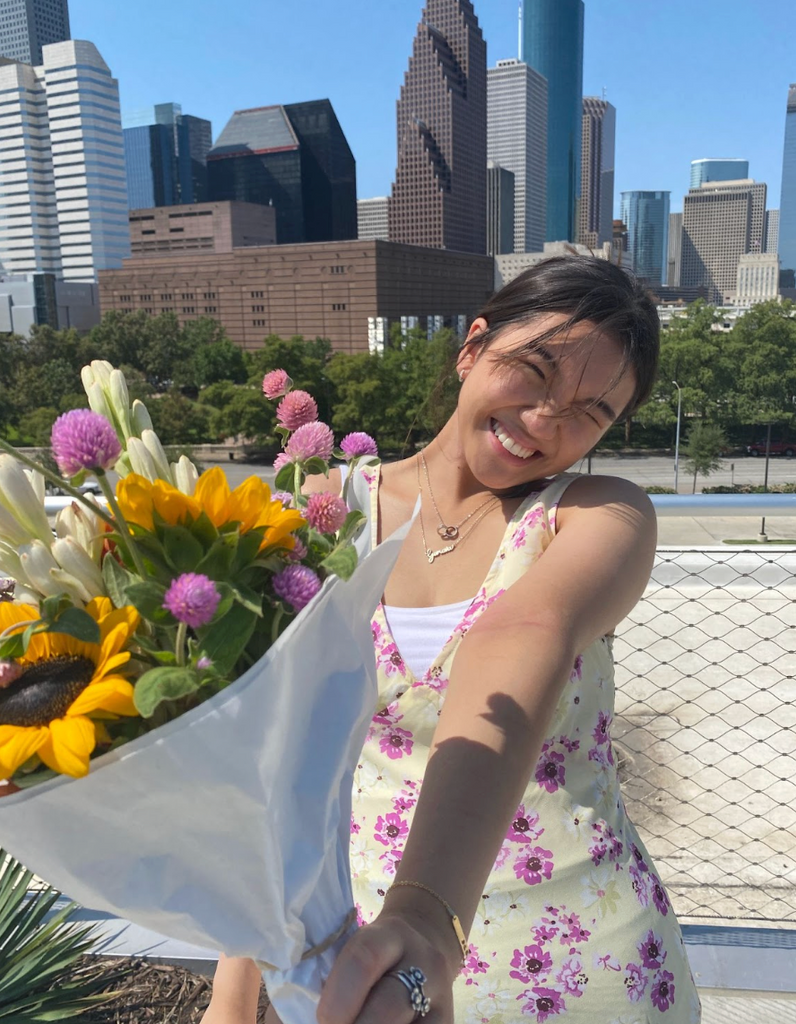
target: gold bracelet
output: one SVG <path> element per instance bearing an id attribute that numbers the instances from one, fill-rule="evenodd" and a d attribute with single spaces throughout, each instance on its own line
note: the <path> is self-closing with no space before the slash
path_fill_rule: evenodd
<path id="1" fill-rule="evenodd" d="M 406 880 L 394 882 L 385 894 L 385 899 L 389 892 L 398 887 L 412 887 L 420 889 L 430 894 L 443 906 L 449 915 L 456 937 L 461 949 L 463 964 L 469 954 L 469 945 L 458 916 L 448 902 L 431 888 L 422 883 Z"/>

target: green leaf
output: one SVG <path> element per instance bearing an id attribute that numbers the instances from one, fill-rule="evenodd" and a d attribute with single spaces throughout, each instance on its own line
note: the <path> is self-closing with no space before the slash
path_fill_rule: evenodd
<path id="1" fill-rule="evenodd" d="M 23 656 L 27 648 L 27 644 L 29 641 L 29 635 L 26 640 L 25 631 L 11 635 L 0 643 L 0 659 L 7 660 L 12 660 Z"/>
<path id="2" fill-rule="evenodd" d="M 62 601 L 62 596 L 58 595 L 45 598 L 40 604 L 40 612 L 42 620 L 49 623 L 55 621 Z"/>
<path id="3" fill-rule="evenodd" d="M 259 617 L 263 615 L 262 604 L 263 606 L 262 596 L 256 591 L 239 583 L 237 586 L 230 587 L 229 589 L 233 598 L 244 607 L 253 612 Z"/>
<path id="4" fill-rule="evenodd" d="M 248 608 L 236 603 L 225 616 L 200 632 L 198 650 L 212 661 L 217 672 L 222 676 L 230 673 L 243 652 L 258 622 L 258 616 Z"/>
<path id="5" fill-rule="evenodd" d="M 170 613 L 163 606 L 166 590 L 164 586 L 151 581 L 131 584 L 126 589 L 126 597 L 128 602 L 132 604 L 142 616 L 152 622 L 162 622 L 170 618 Z"/>
<path id="6" fill-rule="evenodd" d="M 137 578 L 127 571 L 117 560 L 111 552 L 104 556 L 102 567 L 102 577 L 109 597 L 115 608 L 121 608 L 127 604 L 126 589 Z"/>
<path id="7" fill-rule="evenodd" d="M 219 535 L 217 529 L 204 511 L 190 526 L 190 531 L 195 538 L 202 544 L 205 550 L 209 548 Z"/>
<path id="8" fill-rule="evenodd" d="M 234 537 L 220 536 L 215 540 L 206 554 L 195 563 L 195 567 L 191 571 L 204 574 L 214 580 L 220 580 L 228 577 L 236 554 L 236 546 L 234 542 Z"/>
<path id="9" fill-rule="evenodd" d="M 179 525 L 163 527 L 162 542 L 166 557 L 177 573 L 195 572 L 198 563 L 202 560 L 205 553 L 205 548 L 186 527 Z"/>
<path id="10" fill-rule="evenodd" d="M 72 607 L 64 610 L 58 617 L 55 622 L 50 624 L 47 632 L 65 634 L 85 643 L 99 644 L 101 639 L 100 631 L 95 619 L 82 609 Z"/>
<path id="11" fill-rule="evenodd" d="M 325 460 L 319 457 L 313 457 L 303 462 L 303 468 L 307 475 L 312 475 L 323 474 L 328 477 L 329 473 L 329 465 Z"/>
<path id="12" fill-rule="evenodd" d="M 329 572 L 336 575 L 345 580 L 349 579 L 353 574 L 357 565 L 357 555 L 355 549 L 350 545 L 337 548 L 321 562 L 321 566 Z"/>
<path id="13" fill-rule="evenodd" d="M 354 510 L 349 512 L 342 526 L 338 532 L 338 545 L 347 541 L 357 533 L 361 525 L 365 522 L 367 518 L 364 513 L 358 510 Z"/>
<path id="14" fill-rule="evenodd" d="M 288 463 L 280 469 L 275 478 L 274 485 L 274 489 L 285 491 L 292 493 L 295 471 L 294 463 Z"/>
<path id="15" fill-rule="evenodd" d="M 146 718 L 151 717 L 158 706 L 165 701 L 177 700 L 196 692 L 202 685 L 200 675 L 188 667 L 164 666 L 148 670 L 137 681 L 134 688 L 134 703 L 140 714 Z"/>
<path id="16" fill-rule="evenodd" d="M 290 435 L 291 431 L 285 427 L 279 426 L 274 427 L 274 434 L 280 437 L 284 446 Z"/>

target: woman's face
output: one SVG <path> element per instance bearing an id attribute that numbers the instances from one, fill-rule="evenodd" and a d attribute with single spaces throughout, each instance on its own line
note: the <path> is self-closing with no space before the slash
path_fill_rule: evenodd
<path id="1" fill-rule="evenodd" d="M 616 380 L 623 356 L 619 344 L 589 323 L 578 324 L 572 331 L 547 340 L 534 350 L 523 348 L 550 329 L 566 321 L 564 314 L 549 314 L 532 323 L 505 328 L 486 348 L 477 343 L 487 324 L 481 319 L 474 323 L 458 361 L 458 371 L 464 378 L 457 411 L 460 440 L 469 469 L 481 484 L 496 491 L 563 472 L 578 462 L 591 450 L 634 396 L 635 380 L 630 370 Z M 496 357 L 509 351 L 517 354 L 510 363 Z"/>

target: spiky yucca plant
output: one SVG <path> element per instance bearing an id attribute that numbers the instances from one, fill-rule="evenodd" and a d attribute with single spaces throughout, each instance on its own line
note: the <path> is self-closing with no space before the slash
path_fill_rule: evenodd
<path id="1" fill-rule="evenodd" d="M 77 907 L 74 903 L 53 912 L 61 893 L 47 886 L 36 890 L 28 890 L 34 875 L 0 848 L 0 1004 L 0 1021 L 12 1024 L 38 1024 L 75 1018 L 92 1006 L 109 999 L 114 994 L 105 992 L 109 983 L 118 980 L 100 964 L 77 964 L 91 949 L 96 938 L 93 927 L 69 923 Z"/>

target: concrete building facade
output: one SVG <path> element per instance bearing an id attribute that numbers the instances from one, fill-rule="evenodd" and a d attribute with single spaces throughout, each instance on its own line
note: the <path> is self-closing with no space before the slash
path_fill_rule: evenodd
<path id="1" fill-rule="evenodd" d="M 779 296 L 779 283 L 780 263 L 777 254 L 757 253 L 748 253 L 741 256 L 738 263 L 735 302 L 736 306 L 750 306 L 763 301 L 776 300 Z"/>
<path id="2" fill-rule="evenodd" d="M 765 216 L 765 235 L 764 252 L 778 254 L 779 250 L 779 224 L 780 212 L 777 208 L 773 210 L 767 210 Z"/>
<path id="3" fill-rule="evenodd" d="M 0 56 L 35 66 L 43 64 L 43 46 L 70 39 L 70 26 L 67 0 L 3 0 L 0 4 Z"/>
<path id="4" fill-rule="evenodd" d="M 471 0 L 427 0 L 413 43 L 413 50 L 397 104 L 397 163 L 389 210 L 389 240 L 413 245 L 482 254 L 486 253 L 486 106 L 487 88 L 486 45 Z"/>
<path id="5" fill-rule="evenodd" d="M 391 324 L 411 320 L 412 325 L 437 328 L 446 325 L 458 330 L 477 313 L 493 290 L 494 262 L 487 256 L 416 247 L 379 240 L 237 248 L 228 253 L 192 253 L 138 256 L 126 260 L 122 268 L 100 274 L 100 302 L 103 313 L 109 310 L 130 311 L 142 309 L 153 315 L 166 311 L 175 313 L 181 322 L 209 315 L 223 324 L 230 338 L 245 349 L 258 348 L 267 334 L 328 338 L 337 351 L 365 352 L 385 342 Z"/>
<path id="6" fill-rule="evenodd" d="M 546 234 L 547 144 L 548 95 L 546 79 L 527 64 L 515 59 L 499 60 L 496 66 L 487 71 L 487 158 L 514 174 L 514 198 L 515 220 L 513 251 L 520 253 L 542 250 Z"/>
<path id="7" fill-rule="evenodd" d="M 610 102 L 597 97 L 583 97 L 581 183 L 579 212 L 578 241 L 589 248 L 595 250 L 612 239 L 615 171 L 616 109 Z"/>
<path id="8" fill-rule="evenodd" d="M 48 325 L 56 329 L 73 328 L 83 333 L 100 322 L 97 284 L 87 282 L 67 282 L 58 279 L 52 274 L 29 274 L 9 277 L 0 277 L 0 333 L 14 333 L 27 338 L 33 325 Z"/>
<path id="9" fill-rule="evenodd" d="M 547 80 L 548 88 L 546 223 L 545 241 L 575 241 L 578 228 L 578 205 L 580 197 L 581 170 L 584 21 L 584 0 L 522 0 L 522 59 Z"/>
<path id="10" fill-rule="evenodd" d="M 747 179 L 735 182 L 710 182 L 690 191 L 684 198 L 681 284 L 685 286 L 699 286 L 707 288 L 711 302 L 731 302 L 736 291 L 739 259 L 745 253 L 762 252 L 765 226 L 766 184 Z"/>
<path id="11" fill-rule="evenodd" d="M 229 252 L 238 247 L 276 245 L 276 215 L 273 207 L 241 202 L 226 201 L 217 203 L 183 204 L 177 207 L 154 207 L 131 210 L 129 216 L 132 255 L 155 255 L 167 252 L 212 251 L 217 252 Z"/>
<path id="12" fill-rule="evenodd" d="M 542 251 L 530 253 L 519 253 L 499 255 L 495 257 L 495 271 L 494 286 L 496 291 L 513 280 L 526 270 L 555 256 L 570 255 L 592 255 L 602 259 L 611 260 L 612 254 L 612 247 L 610 242 L 595 251 L 577 243 L 545 242 Z"/>
<path id="13" fill-rule="evenodd" d="M 669 219 L 666 286 L 671 287 L 676 287 L 680 285 L 681 275 L 682 251 L 683 213 L 670 213 Z"/>
<path id="14" fill-rule="evenodd" d="M 389 196 L 374 197 L 357 201 L 357 236 L 359 240 L 378 239 L 387 240 L 389 236 Z"/>
<path id="15" fill-rule="evenodd" d="M 491 256 L 503 253 L 514 253 L 515 213 L 516 194 L 515 189 L 515 174 L 493 161 L 488 161 L 487 170 L 487 253 Z"/>
<path id="16" fill-rule="evenodd" d="M 796 269 L 796 84 L 790 84 L 786 110 L 786 119 L 783 154 L 783 165 L 780 204 L 778 247 L 783 272 L 790 271 L 791 280 Z"/>
<path id="17" fill-rule="evenodd" d="M 44 63 L 40 67 L 0 62 L 0 138 L 3 154 L 0 164 L 0 269 L 7 274 L 46 272 L 58 274 L 69 280 L 93 281 L 100 268 L 119 266 L 130 251 L 125 166 L 119 108 L 118 84 L 92 42 L 71 40 L 44 46 Z"/>
<path id="18" fill-rule="evenodd" d="M 698 188 L 704 183 L 747 179 L 749 175 L 749 161 L 737 158 L 701 158 L 691 162 L 690 188 Z"/>
<path id="19" fill-rule="evenodd" d="M 666 191 L 626 191 L 621 193 L 621 218 L 627 228 L 627 250 L 632 268 L 637 275 L 653 285 L 664 284 L 668 269 L 668 240 L 670 193 Z"/>

